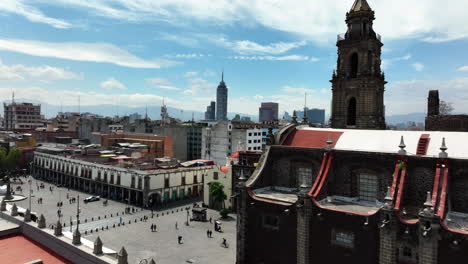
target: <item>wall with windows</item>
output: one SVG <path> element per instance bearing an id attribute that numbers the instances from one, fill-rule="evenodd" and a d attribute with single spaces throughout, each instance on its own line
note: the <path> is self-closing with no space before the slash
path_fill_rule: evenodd
<path id="1" fill-rule="evenodd" d="M 224 191 L 227 197 L 225 204 L 225 208 L 231 208 L 233 205 L 231 198 L 233 194 L 232 189 L 232 167 L 225 167 L 222 169 L 217 166 L 213 166 L 212 170 L 209 170 L 206 176 L 204 183 L 204 190 L 203 202 L 211 207 L 212 205 L 212 200 L 209 193 L 209 183 L 214 182 L 218 182 L 224 185 Z"/>

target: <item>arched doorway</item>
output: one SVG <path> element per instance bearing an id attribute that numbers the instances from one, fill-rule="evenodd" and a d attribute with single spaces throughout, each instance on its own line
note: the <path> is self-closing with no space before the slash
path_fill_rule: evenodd
<path id="1" fill-rule="evenodd" d="M 356 98 L 352 97 L 349 101 L 348 103 L 347 114 L 347 125 L 350 126 L 355 126 L 356 124 L 356 106 L 357 108 Z"/>
<path id="2" fill-rule="evenodd" d="M 353 53 L 351 57 L 350 63 L 351 68 L 350 75 L 351 78 L 355 78 L 357 77 L 358 67 L 358 55 L 357 53 Z"/>

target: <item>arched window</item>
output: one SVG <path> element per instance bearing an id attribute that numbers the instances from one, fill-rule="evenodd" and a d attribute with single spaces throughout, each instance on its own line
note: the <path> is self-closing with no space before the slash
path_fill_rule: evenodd
<path id="1" fill-rule="evenodd" d="M 349 101 L 348 103 L 347 116 L 347 125 L 350 126 L 355 126 L 356 124 L 356 111 L 357 105 L 356 98 L 352 97 Z"/>
<path id="2" fill-rule="evenodd" d="M 368 172 L 362 172 L 357 176 L 359 177 L 358 188 L 358 194 L 359 200 L 374 202 L 378 199 L 378 180 L 376 175 L 372 173 Z"/>
<path id="3" fill-rule="evenodd" d="M 350 75 L 351 78 L 355 78 L 357 77 L 358 69 L 358 55 L 357 53 L 353 53 L 351 57 L 350 63 L 351 68 Z"/>

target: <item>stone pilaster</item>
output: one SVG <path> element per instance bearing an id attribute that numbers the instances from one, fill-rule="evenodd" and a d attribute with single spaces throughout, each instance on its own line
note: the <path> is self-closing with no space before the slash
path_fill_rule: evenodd
<path id="1" fill-rule="evenodd" d="M 397 240 L 398 222 L 396 218 L 395 212 L 391 209 L 381 209 L 381 222 L 379 223 L 380 233 L 380 239 L 379 260 L 379 264 L 397 264 L 397 251 L 398 247 Z"/>
<path id="2" fill-rule="evenodd" d="M 312 202 L 307 194 L 308 186 L 301 186 L 301 189 L 298 195 L 298 200 L 296 205 L 297 209 L 297 264 L 308 264 L 313 262 L 313 257 L 311 254 L 311 243 L 312 239 L 310 231 L 312 224 L 312 217 L 313 211 L 312 206 Z"/>
<path id="3" fill-rule="evenodd" d="M 247 263 L 247 234 L 248 214 L 247 216 L 248 196 L 247 191 L 245 183 L 245 179 L 241 173 L 241 177 L 239 178 L 239 182 L 236 188 L 238 193 L 237 206 L 237 245 L 236 260 L 236 264 L 243 264 Z"/>
<path id="4" fill-rule="evenodd" d="M 419 264 L 438 264 L 438 243 L 440 236 L 440 228 L 439 219 L 434 213 L 434 209 L 431 200 L 431 195 L 428 191 L 426 202 L 424 204 L 424 209 L 419 215 L 419 244 L 418 246 Z"/>

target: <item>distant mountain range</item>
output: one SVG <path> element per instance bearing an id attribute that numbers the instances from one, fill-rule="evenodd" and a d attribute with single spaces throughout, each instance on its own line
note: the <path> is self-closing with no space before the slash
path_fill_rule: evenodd
<path id="1" fill-rule="evenodd" d="M 144 117 L 146 112 L 148 113 L 148 117 L 154 120 L 160 119 L 160 110 L 161 106 L 135 107 L 131 107 L 118 105 L 102 104 L 104 105 L 80 106 L 80 112 L 83 113 L 89 112 L 103 116 L 113 116 L 117 115 L 121 116 L 128 115 L 135 113 L 138 113 Z M 42 113 L 47 118 L 55 117 L 58 112 L 78 112 L 79 107 L 76 105 L 53 105 L 36 100 L 24 99 L 16 99 L 15 102 L 28 102 L 36 104 L 40 103 Z M 180 119 L 184 121 L 192 120 L 192 113 L 194 120 L 204 120 L 204 112 L 179 109 L 167 106 L 168 112 L 171 117 Z M 258 115 L 252 115 L 239 113 L 228 113 L 228 118 L 231 119 L 237 114 L 241 116 L 249 116 L 254 121 L 258 120 Z M 5 102 L 10 103 L 10 100 L 5 100 L 1 102 Z M 3 116 L 3 110 L 2 108 L 0 115 Z"/>

